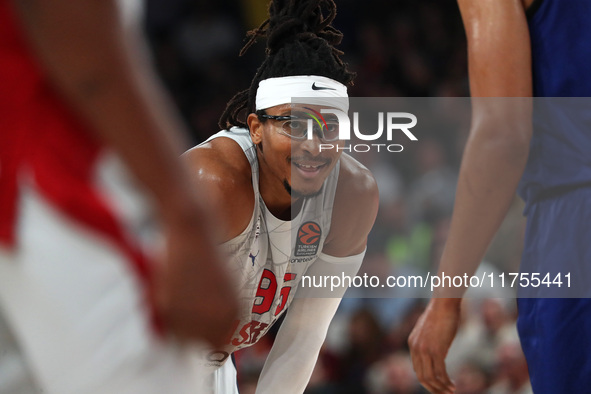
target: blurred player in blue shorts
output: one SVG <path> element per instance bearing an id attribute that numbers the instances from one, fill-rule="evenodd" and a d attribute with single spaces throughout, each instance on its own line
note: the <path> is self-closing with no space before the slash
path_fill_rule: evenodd
<path id="1" fill-rule="evenodd" d="M 526 201 L 527 228 L 521 271 L 528 274 L 539 273 L 542 280 L 549 272 L 549 281 L 563 281 L 561 292 L 554 286 L 527 287 L 520 290 L 518 329 L 528 363 L 533 390 L 537 393 L 587 393 L 591 384 L 590 334 L 591 330 L 591 304 L 587 298 L 591 255 L 591 117 L 585 110 L 586 96 L 591 96 L 591 79 L 589 75 L 591 31 L 587 25 L 591 17 L 591 2 L 583 0 L 458 0 L 468 39 L 470 85 L 473 98 L 473 116 L 471 134 L 463 157 L 451 230 L 439 269 L 447 274 L 473 273 L 503 218 L 516 191 Z M 409 339 L 414 367 L 422 384 L 433 393 L 453 392 L 454 386 L 447 375 L 444 360 L 457 329 L 460 315 L 460 300 L 461 293 L 440 290 L 432 299 Z M 530 96 L 558 98 L 529 100 Z M 567 288 L 567 274 L 572 285 Z"/>

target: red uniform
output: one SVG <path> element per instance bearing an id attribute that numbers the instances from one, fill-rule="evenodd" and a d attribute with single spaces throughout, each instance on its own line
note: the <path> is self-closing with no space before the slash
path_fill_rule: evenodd
<path id="1" fill-rule="evenodd" d="M 12 7 L 7 0 L 0 0 L 0 320 L 5 319 L 14 334 L 26 366 L 41 390 L 50 393 L 197 393 L 199 380 L 185 352 L 162 342 L 153 335 L 146 306 L 145 283 L 149 275 L 149 264 L 141 244 L 141 233 L 138 226 L 146 221 L 145 198 L 131 186 L 119 162 L 74 113 L 51 85 L 29 48 Z M 0 380 L 0 391 L 13 389 L 14 383 Z"/>

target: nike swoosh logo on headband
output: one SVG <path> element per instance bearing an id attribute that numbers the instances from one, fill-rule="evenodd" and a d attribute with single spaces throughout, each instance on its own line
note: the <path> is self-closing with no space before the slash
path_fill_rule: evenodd
<path id="1" fill-rule="evenodd" d="M 315 81 L 312 86 L 312 90 L 335 90 L 337 89 L 326 87 L 316 86 Z"/>

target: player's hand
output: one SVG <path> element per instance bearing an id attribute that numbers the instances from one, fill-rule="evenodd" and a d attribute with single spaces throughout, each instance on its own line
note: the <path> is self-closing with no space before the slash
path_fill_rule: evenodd
<path id="1" fill-rule="evenodd" d="M 455 393 L 455 387 L 447 373 L 445 365 L 445 358 L 458 329 L 460 317 L 460 299 L 440 299 L 434 298 L 429 303 L 426 309 L 417 322 L 409 337 L 409 343 L 413 367 L 421 384 L 432 393 Z"/>
<path id="2" fill-rule="evenodd" d="M 170 334 L 181 340 L 205 340 L 215 347 L 220 347 L 226 342 L 231 334 L 230 330 L 237 319 L 238 306 L 236 289 L 211 239 L 212 228 L 207 226 L 204 216 L 198 213 L 171 220 L 165 225 L 167 244 L 164 261 L 155 279 L 155 301 L 158 313 L 163 322 L 165 333 Z"/>

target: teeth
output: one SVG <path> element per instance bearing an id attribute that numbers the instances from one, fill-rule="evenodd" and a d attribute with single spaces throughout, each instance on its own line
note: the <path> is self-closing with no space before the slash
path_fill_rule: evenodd
<path id="1" fill-rule="evenodd" d="M 322 165 L 314 165 L 316 166 L 311 165 L 297 164 L 298 167 L 305 169 L 317 169 Z"/>

